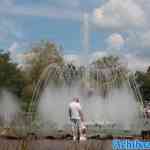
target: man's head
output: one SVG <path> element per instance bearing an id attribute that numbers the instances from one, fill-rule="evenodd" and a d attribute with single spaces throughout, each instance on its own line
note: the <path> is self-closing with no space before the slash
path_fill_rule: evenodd
<path id="1" fill-rule="evenodd" d="M 75 97 L 74 96 L 73 101 L 79 103 L 80 101 L 79 97 Z"/>

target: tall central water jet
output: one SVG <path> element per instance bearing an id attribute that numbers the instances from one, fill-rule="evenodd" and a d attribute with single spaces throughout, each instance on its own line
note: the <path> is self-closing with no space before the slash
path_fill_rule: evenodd
<path id="1" fill-rule="evenodd" d="M 87 64 L 88 62 L 87 60 L 89 59 L 90 49 L 90 28 L 89 19 L 89 15 L 88 13 L 84 13 L 83 15 L 83 19 L 81 27 L 82 37 L 82 51 L 81 53 L 82 57 L 83 61 L 82 59 L 82 64 Z"/>

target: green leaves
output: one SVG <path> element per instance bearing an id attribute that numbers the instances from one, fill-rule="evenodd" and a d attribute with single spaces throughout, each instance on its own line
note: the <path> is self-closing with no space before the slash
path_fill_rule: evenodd
<path id="1" fill-rule="evenodd" d="M 20 96 L 21 96 L 21 92 L 23 87 L 25 83 L 24 82 L 23 76 L 20 70 L 16 68 L 18 67 L 17 66 L 16 64 L 11 62 L 10 56 L 9 53 L 2 51 L 0 51 L 0 87 L 1 89 L 5 89 L 9 90 L 15 94 L 15 95 Z"/>
<path id="2" fill-rule="evenodd" d="M 63 58 L 61 56 L 57 47 L 54 43 L 49 42 L 45 41 L 47 42 L 42 42 L 34 46 L 29 53 L 33 53 L 34 55 L 35 56 L 30 59 L 31 60 L 27 60 L 27 63 L 31 66 L 30 73 L 29 73 L 32 80 L 32 81 L 36 83 L 39 80 L 40 76 L 45 68 L 46 67 L 50 64 L 53 63 L 57 63 L 59 65 L 63 64 Z"/>
<path id="3" fill-rule="evenodd" d="M 136 80 L 140 87 L 140 90 L 142 94 L 143 98 L 145 101 L 149 101 L 150 103 L 150 71 L 149 73 L 150 70 L 150 66 L 147 71 L 148 72 L 138 72 L 140 71 L 136 72 Z"/>

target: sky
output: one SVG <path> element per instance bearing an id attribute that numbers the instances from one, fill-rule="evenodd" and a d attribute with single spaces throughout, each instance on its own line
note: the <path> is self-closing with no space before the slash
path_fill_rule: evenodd
<path id="1" fill-rule="evenodd" d="M 0 49 L 4 49 L 10 51 L 15 58 L 16 55 L 20 56 L 24 52 L 30 49 L 33 44 L 42 40 L 48 40 L 54 42 L 59 46 L 62 46 L 65 54 L 79 54 L 86 46 L 92 52 L 99 52 L 101 53 L 116 50 L 126 55 L 130 58 L 138 59 L 141 65 L 150 64 L 148 60 L 150 55 L 150 18 L 149 20 L 150 12 L 150 0 L 0 0 Z"/>

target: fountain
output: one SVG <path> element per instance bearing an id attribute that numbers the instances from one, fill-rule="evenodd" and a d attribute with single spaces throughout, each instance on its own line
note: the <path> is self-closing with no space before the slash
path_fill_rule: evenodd
<path id="1" fill-rule="evenodd" d="M 57 58 L 51 59 L 48 66 L 44 69 L 36 86 L 34 90 L 32 99 L 27 114 L 21 114 L 19 118 L 25 118 L 23 119 L 16 119 L 21 121 L 18 126 L 22 126 L 28 132 L 37 132 L 36 130 L 42 131 L 44 129 L 48 133 L 47 131 L 61 130 L 65 130 L 68 126 L 69 123 L 67 115 L 67 108 L 68 104 L 74 96 L 79 96 L 81 100 L 86 118 L 86 122 L 87 126 L 94 128 L 96 126 L 106 128 L 111 128 L 121 130 L 133 129 L 141 127 L 141 121 L 143 102 L 140 92 L 136 83 L 135 76 L 128 69 L 126 64 L 122 62 L 122 57 L 115 55 L 109 55 L 91 60 L 92 55 L 89 50 L 90 50 L 90 24 L 89 17 L 88 13 L 83 13 L 83 30 L 83 50 L 79 58 L 80 64 L 76 65 L 71 62 L 66 62 L 64 57 L 64 63 L 62 64 L 57 63 Z M 131 111 L 125 111 L 129 109 Z M 15 120 L 13 116 L 12 120 Z M 59 111 L 55 110 L 59 109 Z"/>
<path id="2" fill-rule="evenodd" d="M 90 63 L 87 63 L 85 67 L 84 65 L 76 66 L 71 63 L 65 63 L 62 65 L 58 65 L 56 61 L 48 65 L 44 70 L 34 91 L 32 101 L 30 105 L 29 112 L 33 113 L 33 119 L 36 115 L 42 126 L 40 130 L 47 134 L 51 134 L 51 132 L 64 131 L 68 129 L 69 124 L 67 112 L 67 108 L 68 104 L 74 96 L 79 96 L 81 99 L 81 101 L 86 118 L 86 123 L 88 127 L 92 131 L 97 127 L 102 129 L 125 130 L 136 130 L 141 127 L 140 122 L 142 122 L 140 118 L 143 115 L 139 108 L 143 107 L 143 101 L 133 75 L 129 71 L 125 65 L 120 62 L 120 58 L 116 56 L 108 56 L 97 59 Z"/>
<path id="3" fill-rule="evenodd" d="M 46 134 L 52 130 L 65 130 L 69 123 L 67 116 L 67 108 L 68 104 L 74 96 L 78 96 L 81 98 L 81 102 L 83 106 L 83 110 L 85 113 L 87 126 L 92 127 L 92 130 L 96 126 L 106 128 L 112 128 L 118 130 L 130 130 L 137 129 L 141 128 L 142 117 L 143 113 L 141 110 L 143 110 L 143 101 L 134 76 L 130 70 L 129 72 L 127 65 L 123 61 L 121 56 L 115 55 L 110 55 L 95 59 L 91 61 L 90 59 L 92 55 L 89 51 L 89 37 L 90 33 L 89 32 L 90 28 L 89 23 L 89 15 L 86 13 L 84 13 L 83 18 L 83 50 L 79 58 L 80 64 L 76 65 L 71 62 L 67 62 L 64 58 L 64 63 L 60 65 L 55 58 L 49 64 L 43 71 L 33 93 L 32 100 L 28 111 L 32 114 L 32 119 L 36 118 L 37 122 L 40 121 L 42 127 L 40 131 L 44 129 Z"/>

